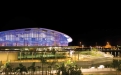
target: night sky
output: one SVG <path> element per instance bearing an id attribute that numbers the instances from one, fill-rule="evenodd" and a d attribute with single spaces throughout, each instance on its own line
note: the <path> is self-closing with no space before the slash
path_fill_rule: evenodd
<path id="1" fill-rule="evenodd" d="M 79 11 L 71 12 L 72 11 L 66 12 L 63 11 L 63 12 L 45 13 L 27 13 L 21 14 L 23 15 L 17 14 L 17 15 L 13 13 L 14 14 L 7 14 L 1 15 L 0 20 L 0 31 L 10 30 L 13 29 L 30 28 L 36 27 L 41 28 L 46 28 L 51 29 L 62 32 L 68 35 L 73 38 L 73 42 L 68 45 L 79 45 L 79 42 L 83 42 L 81 43 L 85 45 L 85 46 L 96 45 L 97 42 L 97 45 L 105 45 L 107 41 L 111 43 L 111 45 L 121 45 L 121 32 L 120 25 L 121 25 L 119 17 L 117 14 L 117 12 L 105 11 L 93 11 L 87 10 L 89 11 L 85 11 L 77 12 Z"/>

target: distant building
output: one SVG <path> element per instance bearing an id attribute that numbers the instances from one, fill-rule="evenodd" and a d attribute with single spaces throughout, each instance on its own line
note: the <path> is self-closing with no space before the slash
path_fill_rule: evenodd
<path id="1" fill-rule="evenodd" d="M 111 48 L 111 46 L 109 42 L 107 42 L 105 48 Z"/>

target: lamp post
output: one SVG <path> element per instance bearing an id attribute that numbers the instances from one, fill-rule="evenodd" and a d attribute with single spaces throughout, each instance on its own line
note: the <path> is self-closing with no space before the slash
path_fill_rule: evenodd
<path id="1" fill-rule="evenodd" d="M 9 51 L 7 51 L 7 61 L 8 63 L 9 55 Z"/>
<path id="2" fill-rule="evenodd" d="M 80 58 L 79 57 L 80 57 L 79 54 L 79 50 L 78 52 L 78 62 Z M 80 47 L 82 48 L 81 44 L 83 43 L 79 42 Z"/>
<path id="3" fill-rule="evenodd" d="M 97 41 L 96 43 L 96 49 L 97 47 Z"/>
<path id="4" fill-rule="evenodd" d="M 81 42 L 79 42 L 80 48 L 81 46 Z"/>

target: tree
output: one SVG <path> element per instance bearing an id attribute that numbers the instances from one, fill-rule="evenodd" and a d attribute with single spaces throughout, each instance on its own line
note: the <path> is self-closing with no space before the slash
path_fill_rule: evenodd
<path id="1" fill-rule="evenodd" d="M 117 70 L 120 74 L 121 70 L 121 64 L 117 67 Z M 119 74 L 118 74 L 116 75 L 121 75 Z"/>
<path id="2" fill-rule="evenodd" d="M 31 66 L 28 67 L 28 70 L 31 70 L 33 72 L 30 74 L 34 75 L 34 73 L 36 70 L 35 62 L 33 62 Z"/>
<path id="3" fill-rule="evenodd" d="M 116 69 L 117 71 L 117 75 L 119 71 L 120 73 L 121 69 L 121 60 L 117 61 L 119 60 L 113 60 L 112 64 L 111 62 L 111 67 Z"/>
<path id="4" fill-rule="evenodd" d="M 51 75 L 51 71 L 53 67 L 56 63 L 56 61 L 51 61 L 53 62 L 48 62 L 49 67 L 48 65 L 48 67 L 50 74 Z"/>
<path id="5" fill-rule="evenodd" d="M 10 62 L 6 62 L 5 66 L 4 64 L 5 69 L 4 67 L 5 75 L 8 75 L 10 71 L 11 72 L 12 72 L 12 68 L 10 64 Z"/>
<path id="6" fill-rule="evenodd" d="M 43 75 L 43 66 L 46 62 L 47 64 L 47 62 L 46 58 L 43 57 L 43 53 L 44 54 L 42 50 L 42 55 L 40 57 L 41 65 L 42 71 L 42 75 Z"/>
<path id="7" fill-rule="evenodd" d="M 15 72 L 18 72 L 22 75 L 23 75 L 23 72 L 27 72 L 26 73 L 28 72 L 26 66 L 24 66 L 21 62 L 18 67 L 15 68 Z"/>
<path id="8" fill-rule="evenodd" d="M 79 69 L 77 65 L 69 64 L 62 63 L 61 65 L 55 65 L 59 68 L 57 68 L 58 70 L 57 75 L 61 75 L 60 74 L 62 71 L 62 75 L 83 75 L 80 68 Z"/>

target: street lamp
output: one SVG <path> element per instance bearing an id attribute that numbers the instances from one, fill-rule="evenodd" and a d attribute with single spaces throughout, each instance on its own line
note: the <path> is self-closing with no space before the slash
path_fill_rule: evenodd
<path id="1" fill-rule="evenodd" d="M 81 42 L 79 42 L 80 48 L 81 46 Z"/>

